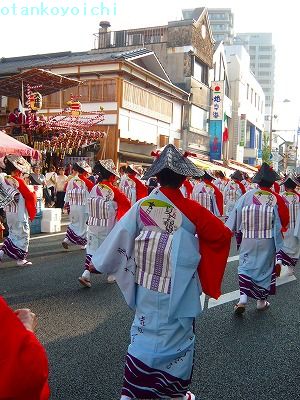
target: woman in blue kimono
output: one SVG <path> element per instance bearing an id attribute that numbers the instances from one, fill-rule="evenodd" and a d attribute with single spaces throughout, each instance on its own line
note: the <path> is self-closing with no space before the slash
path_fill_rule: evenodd
<path id="1" fill-rule="evenodd" d="M 216 298 L 220 295 L 220 287 L 230 247 L 231 233 L 218 218 L 195 201 L 184 198 L 179 189 L 187 176 L 198 176 L 203 174 L 172 145 L 167 145 L 146 173 L 144 180 L 156 175 L 161 186 L 145 198 L 136 203 L 116 225 L 92 258 L 91 268 L 95 268 L 100 272 L 114 274 L 127 303 L 136 312 L 131 331 L 131 341 L 127 354 L 121 400 L 138 399 L 195 399 L 194 395 L 188 391 L 192 373 L 194 353 L 194 319 L 201 313 L 200 296 L 202 290 L 207 294 Z"/>
<path id="2" fill-rule="evenodd" d="M 284 237 L 284 241 L 283 246 L 277 254 L 277 264 L 284 265 L 288 267 L 288 275 L 293 275 L 295 266 L 296 266 L 300 256 L 300 241 L 299 230 L 296 229 L 297 225 L 297 218 L 300 217 L 300 194 L 296 191 L 296 187 L 300 185 L 299 181 L 293 176 L 289 176 L 283 181 L 282 185 L 285 189 L 281 196 L 285 202 L 289 210 L 290 220 L 289 226 L 287 231 Z"/>
<path id="3" fill-rule="evenodd" d="M 264 310 L 268 308 L 270 304 L 267 300 L 269 295 L 275 294 L 276 278 L 275 260 L 276 252 L 282 248 L 283 240 L 283 232 L 285 232 L 288 224 L 288 210 L 281 197 L 277 194 L 271 191 L 271 187 L 278 178 L 278 174 L 270 168 L 268 164 L 264 163 L 252 180 L 259 185 L 259 189 L 253 189 L 249 191 L 240 198 L 230 216 L 226 224 L 233 232 L 242 234 L 240 249 L 239 266 L 238 270 L 240 291 L 240 299 L 239 303 L 235 305 L 234 310 L 236 314 L 243 314 L 247 304 L 248 296 L 257 300 L 257 310 Z"/>

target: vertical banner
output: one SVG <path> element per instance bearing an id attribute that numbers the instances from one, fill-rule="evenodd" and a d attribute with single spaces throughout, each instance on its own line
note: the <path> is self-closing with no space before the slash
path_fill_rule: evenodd
<path id="1" fill-rule="evenodd" d="M 241 114 L 239 121 L 239 145 L 243 147 L 245 146 L 246 136 L 247 123 L 246 114 Z"/>
<path id="2" fill-rule="evenodd" d="M 210 158 L 216 160 L 221 160 L 222 158 L 222 120 L 210 120 L 209 128 L 210 142 Z"/>
<path id="3" fill-rule="evenodd" d="M 224 81 L 213 81 L 212 84 L 211 88 L 212 92 L 212 102 L 210 112 L 210 120 L 223 120 L 223 111 L 224 91 Z"/>
<path id="4" fill-rule="evenodd" d="M 214 81 L 211 86 L 212 94 L 212 102 L 210 110 L 210 121 L 209 125 L 210 145 L 210 155 L 211 159 L 222 160 L 222 133 L 224 116 L 223 112 L 224 90 L 224 81 Z"/>

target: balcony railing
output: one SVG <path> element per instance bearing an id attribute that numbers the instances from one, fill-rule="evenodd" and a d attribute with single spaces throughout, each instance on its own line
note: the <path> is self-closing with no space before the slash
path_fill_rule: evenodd
<path id="1" fill-rule="evenodd" d="M 101 32 L 94 34 L 95 38 L 95 49 L 116 48 L 120 47 L 137 46 L 143 46 L 147 44 L 151 44 L 167 42 L 167 27 L 157 27 L 153 28 L 139 29 L 128 30 Z"/>

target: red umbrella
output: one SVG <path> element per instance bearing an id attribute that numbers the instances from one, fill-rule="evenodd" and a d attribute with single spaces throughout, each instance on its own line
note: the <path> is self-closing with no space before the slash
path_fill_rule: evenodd
<path id="1" fill-rule="evenodd" d="M 8 154 L 14 154 L 24 156 L 29 156 L 37 160 L 41 157 L 39 151 L 36 150 L 20 142 L 7 134 L 3 131 L 0 131 L 0 157 L 3 157 Z"/>

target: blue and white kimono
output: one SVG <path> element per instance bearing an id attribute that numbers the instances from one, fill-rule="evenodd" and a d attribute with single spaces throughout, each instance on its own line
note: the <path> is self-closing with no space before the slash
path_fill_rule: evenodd
<path id="1" fill-rule="evenodd" d="M 277 251 L 282 247 L 283 241 L 281 230 L 281 224 L 279 216 L 276 196 L 269 192 L 258 189 L 252 189 L 242 196 L 237 203 L 226 224 L 233 232 L 242 232 L 242 240 L 240 248 L 239 267 L 238 267 L 240 294 L 260 300 L 265 300 L 271 294 L 275 294 L 276 283 L 275 266 L 275 256 Z"/>
<path id="2" fill-rule="evenodd" d="M 299 197 L 297 193 L 288 191 L 282 194 L 282 198 L 284 199 L 285 203 L 289 209 L 289 213 L 290 219 L 288 229 L 286 233 L 285 231 L 283 245 L 276 257 L 278 261 L 285 265 L 289 267 L 295 267 L 299 259 L 300 255 L 300 238 L 299 229 L 300 209 L 300 204 Z"/>
<path id="3" fill-rule="evenodd" d="M 132 399 L 150 399 L 184 397 L 191 379 L 194 351 L 194 318 L 200 314 L 201 310 L 200 298 L 201 290 L 197 269 L 200 259 L 198 240 L 195 236 L 196 226 L 180 212 L 157 188 L 148 197 L 137 202 L 116 225 L 92 258 L 92 262 L 98 271 L 114 275 L 129 307 L 135 310 L 135 316 L 131 330 L 131 340 L 127 354 L 122 395 Z M 161 208 L 165 229 L 152 218 L 152 209 L 159 210 L 158 204 L 164 204 Z"/>
<path id="4" fill-rule="evenodd" d="M 70 208 L 70 223 L 68 227 L 66 235 L 66 239 L 70 242 L 84 247 L 87 243 L 86 235 L 87 237 L 87 224 L 86 224 L 88 217 L 87 199 L 89 194 L 88 190 L 83 180 L 81 180 L 78 176 L 71 179 L 68 184 L 66 189 L 65 202 L 69 204 Z"/>

